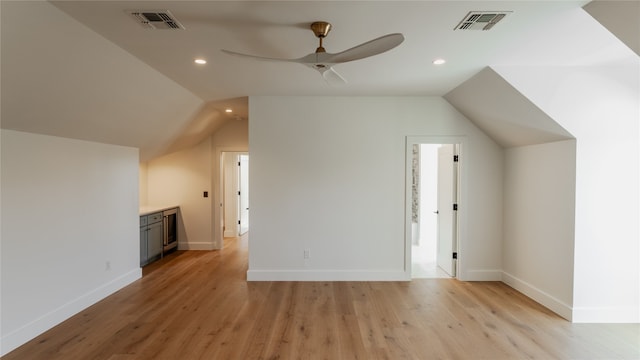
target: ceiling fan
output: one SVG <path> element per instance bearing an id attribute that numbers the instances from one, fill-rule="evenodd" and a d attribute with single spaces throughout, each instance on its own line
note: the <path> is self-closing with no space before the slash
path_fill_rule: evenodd
<path id="1" fill-rule="evenodd" d="M 319 40 L 319 45 L 315 52 L 300 58 L 292 59 L 271 58 L 239 53 L 227 50 L 221 50 L 224 52 L 231 55 L 267 61 L 274 61 L 298 63 L 308 66 L 318 71 L 329 84 L 338 85 L 346 83 L 346 80 L 333 69 L 334 65 L 361 59 L 380 54 L 390 50 L 401 44 L 404 40 L 404 36 L 400 33 L 389 34 L 372 40 L 338 53 L 327 53 L 323 46 L 323 40 L 328 34 L 331 28 L 331 24 L 323 21 L 312 22 L 310 28 Z"/>

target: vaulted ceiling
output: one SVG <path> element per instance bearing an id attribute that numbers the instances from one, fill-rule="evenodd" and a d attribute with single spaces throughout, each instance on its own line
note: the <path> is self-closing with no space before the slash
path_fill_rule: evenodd
<path id="1" fill-rule="evenodd" d="M 587 65 L 608 61 L 621 51 L 639 50 L 637 2 L 605 1 L 587 5 L 585 9 L 613 30 L 607 31 L 582 8 L 588 1 L 282 1 L 1 1 L 2 128 L 140 147 L 142 160 L 197 143 L 228 121 L 248 118 L 247 97 L 253 95 L 382 95 L 386 96 L 425 95 L 444 96 L 504 147 L 571 135 L 555 127 L 549 118 L 486 67 L 532 65 Z M 334 67 L 348 82 L 344 86 L 331 86 L 315 71 L 299 64 L 254 61 L 223 54 L 221 49 L 270 57 L 297 58 L 312 52 L 318 44 L 308 25 L 317 20 L 331 21 L 333 28 L 323 43 L 328 52 L 338 52 L 380 36 L 400 31 L 406 40 L 394 50 L 372 57 Z M 530 120 L 541 124 L 538 129 L 517 133 L 515 123 L 508 126 L 479 101 L 479 93 L 492 92 L 512 98 L 512 112 L 532 115 Z M 186 29 L 180 30 L 148 30 L 128 15 L 130 10 L 169 10 Z M 506 11 L 508 15 L 489 31 L 453 29 L 470 11 Z M 431 64 L 435 58 L 445 58 L 448 63 L 438 66 Z M 198 56 L 209 61 L 205 66 L 193 64 Z M 625 25 L 611 20 L 623 17 Z M 235 109 L 231 115 L 224 112 L 227 107 Z"/>

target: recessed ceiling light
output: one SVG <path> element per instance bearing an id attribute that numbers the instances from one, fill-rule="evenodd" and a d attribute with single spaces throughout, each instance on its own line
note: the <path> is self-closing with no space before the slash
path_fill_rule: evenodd
<path id="1" fill-rule="evenodd" d="M 442 65 L 446 63 L 446 60 L 440 58 L 438 59 L 433 60 L 433 64 L 436 65 Z"/>
<path id="2" fill-rule="evenodd" d="M 202 65 L 203 65 L 207 63 L 206 59 L 198 58 L 193 61 L 197 64 Z"/>
<path id="3" fill-rule="evenodd" d="M 228 108 L 224 110 L 226 111 L 224 112 L 228 113 L 232 113 L 234 111 L 230 108 Z"/>

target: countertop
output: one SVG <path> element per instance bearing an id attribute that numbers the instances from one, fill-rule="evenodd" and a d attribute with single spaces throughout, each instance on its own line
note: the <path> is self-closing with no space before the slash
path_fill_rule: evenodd
<path id="1" fill-rule="evenodd" d="M 149 206 L 141 206 L 139 209 L 139 215 L 141 216 L 159 212 L 170 209 L 178 208 L 179 206 L 175 205 L 169 206 L 156 206 L 150 205 L 152 206 L 147 205 Z"/>

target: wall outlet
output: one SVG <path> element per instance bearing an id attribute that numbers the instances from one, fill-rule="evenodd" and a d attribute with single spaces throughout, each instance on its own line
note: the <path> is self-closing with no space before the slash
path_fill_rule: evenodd
<path id="1" fill-rule="evenodd" d="M 304 259 L 309 259 L 310 257 L 310 251 L 309 249 L 305 249 L 303 255 Z"/>
<path id="2" fill-rule="evenodd" d="M 111 265 L 110 261 L 107 260 L 105 263 L 105 271 L 110 271 L 111 269 Z"/>

